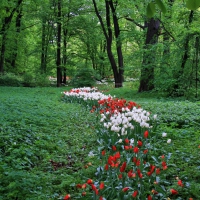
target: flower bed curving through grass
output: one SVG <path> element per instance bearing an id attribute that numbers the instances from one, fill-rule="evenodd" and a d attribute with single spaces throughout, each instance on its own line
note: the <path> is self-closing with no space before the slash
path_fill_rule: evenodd
<path id="1" fill-rule="evenodd" d="M 167 133 L 157 134 L 156 130 L 154 130 L 156 123 L 157 115 L 150 116 L 150 113 L 142 108 L 134 102 L 103 95 L 99 94 L 96 88 L 77 88 L 64 93 L 64 99 L 69 102 L 78 102 L 90 108 L 92 113 L 96 111 L 101 116 L 100 121 L 100 126 L 95 128 L 98 128 L 97 134 L 99 145 L 98 149 L 102 152 L 99 158 L 102 163 L 97 169 L 95 180 L 89 179 L 82 183 L 77 184 L 77 188 L 82 189 L 82 197 L 76 194 L 76 196 L 67 194 L 64 199 L 76 198 L 84 200 L 87 195 L 87 199 L 129 199 L 133 198 L 138 199 L 159 199 L 180 198 L 185 195 L 190 188 L 191 187 L 189 182 L 184 182 L 177 174 L 173 181 L 166 177 L 170 175 L 164 171 L 170 168 L 176 167 L 176 163 L 170 163 L 171 156 L 170 147 L 167 149 L 161 149 L 163 140 L 163 138 L 167 137 Z M 172 141 L 171 139 L 167 139 L 167 144 L 170 145 Z M 189 193 L 187 199 L 193 199 Z M 159 143 L 160 147 L 159 149 L 157 143 Z"/>
<path id="2" fill-rule="evenodd" d="M 199 129 L 200 120 L 199 116 L 200 110 L 200 103 L 183 100 L 158 98 L 151 94 L 138 95 L 134 92 L 130 93 L 130 88 L 126 87 L 118 89 L 113 89 L 108 87 L 103 94 L 109 97 L 117 97 L 124 100 L 119 102 L 122 106 L 126 102 L 134 100 L 138 106 L 150 113 L 150 118 L 157 114 L 157 126 L 152 126 L 156 129 L 148 129 L 148 138 L 143 137 L 147 127 L 146 126 L 137 139 L 132 136 L 126 140 L 126 131 L 120 130 L 121 139 L 118 134 L 119 125 L 110 126 L 108 122 L 121 121 L 116 117 L 110 118 L 106 113 L 98 114 L 101 110 L 106 109 L 107 103 L 100 108 L 97 100 L 88 99 L 75 102 L 65 102 L 61 101 L 63 90 L 70 91 L 70 87 L 62 88 L 28 88 L 0 87 L 0 199 L 18 199 L 22 200 L 31 199 L 41 200 L 46 199 L 64 199 L 66 193 L 70 193 L 71 199 L 88 199 L 99 198 L 101 194 L 104 199 L 114 191 L 118 191 L 121 196 L 114 199 L 141 199 L 141 194 L 148 198 L 149 194 L 154 199 L 161 199 L 161 193 L 164 199 L 198 199 L 200 195 L 200 167 L 199 154 L 200 134 Z M 155 188 L 150 188 L 144 183 L 144 190 L 138 186 L 138 181 L 142 181 L 141 186 L 148 178 Z M 153 181 L 160 168 L 161 173 L 157 175 L 159 185 L 154 185 Z M 149 156 L 148 165 L 143 162 L 147 154 Z M 154 140 L 148 145 L 152 135 L 155 135 Z M 106 176 L 110 171 L 113 175 L 113 181 L 111 176 Z M 131 131 L 131 126 L 127 125 L 128 131 Z M 164 184 L 164 191 L 159 189 Z M 136 169 L 141 168 L 140 174 Z M 116 104 L 116 99 L 111 102 Z M 125 110 L 120 113 L 125 115 Z M 113 164 L 117 166 L 112 168 Z M 98 189 L 98 197 L 96 193 Z"/>

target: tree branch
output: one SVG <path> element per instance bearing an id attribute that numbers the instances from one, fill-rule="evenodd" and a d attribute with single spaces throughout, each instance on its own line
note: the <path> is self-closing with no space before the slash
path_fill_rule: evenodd
<path id="1" fill-rule="evenodd" d="M 161 23 L 163 28 L 168 35 L 174 40 L 172 41 L 176 41 L 176 40 L 172 34 L 166 29 L 163 22 L 159 19 L 160 23 Z"/>
<path id="2" fill-rule="evenodd" d="M 0 31 L 0 34 L 4 34 L 4 31 L 9 28 L 10 26 L 11 21 L 14 15 L 14 14 L 21 4 L 23 0 L 18 0 L 16 7 L 14 8 L 13 9 L 10 14 L 9 16 L 4 18 L 5 22 L 2 27 Z M 6 27 L 7 25 L 7 28 Z"/>
<path id="3" fill-rule="evenodd" d="M 138 23 L 133 19 L 128 17 L 125 17 L 125 19 L 132 22 L 137 26 L 143 29 L 144 29 L 148 26 L 144 26 Z"/>
<path id="4" fill-rule="evenodd" d="M 95 11 L 96 14 L 99 20 L 104 34 L 107 40 L 108 40 L 108 35 L 105 28 L 102 18 L 99 13 L 95 0 L 92 0 L 93 2 L 94 7 Z"/>

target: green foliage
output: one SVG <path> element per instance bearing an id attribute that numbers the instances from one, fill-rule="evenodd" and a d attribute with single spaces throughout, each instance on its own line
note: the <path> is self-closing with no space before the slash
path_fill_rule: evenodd
<path id="1" fill-rule="evenodd" d="M 50 81 L 47 75 L 45 74 L 36 74 L 35 80 L 36 86 L 44 87 L 49 86 L 50 86 Z"/>
<path id="2" fill-rule="evenodd" d="M 163 1 L 159 0 L 155 0 L 156 3 L 160 9 L 163 13 L 166 13 L 166 8 L 164 4 L 163 5 Z"/>
<path id="3" fill-rule="evenodd" d="M 154 16 L 155 10 L 155 4 L 152 2 L 150 2 L 147 6 L 147 16 L 150 18 Z"/>
<path id="4" fill-rule="evenodd" d="M 155 13 L 156 9 L 155 11 L 155 4 L 156 3 L 159 8 L 162 11 L 160 12 L 166 13 L 167 9 L 166 11 L 166 6 L 164 4 L 162 0 L 155 0 L 155 2 L 149 2 L 146 9 L 146 13 L 149 18 L 153 17 Z M 186 5 L 186 7 L 190 10 L 197 10 L 200 6 L 200 0 L 187 0 Z"/>
<path id="5" fill-rule="evenodd" d="M 155 5 L 157 5 L 162 12 L 165 13 L 166 13 L 166 8 L 162 1 L 160 0 L 155 0 L 155 3 L 153 2 L 148 3 L 146 11 L 146 13 L 149 18 L 153 17 L 156 11 L 156 9 Z"/>
<path id="6" fill-rule="evenodd" d="M 23 74 L 23 85 L 26 87 L 30 87 L 34 86 L 34 82 L 33 84 L 34 79 L 33 75 L 31 73 L 27 73 L 27 72 Z"/>
<path id="7" fill-rule="evenodd" d="M 50 80 L 49 80 L 47 75 L 45 74 L 38 74 L 34 75 L 30 73 L 26 72 L 23 76 L 23 85 L 26 87 L 34 87 L 38 86 L 41 87 L 50 86 Z"/>
<path id="8" fill-rule="evenodd" d="M 22 81 L 21 77 L 16 75 L 12 73 L 2 73 L 4 74 L 0 74 L 0 86 L 12 86 L 17 87 L 22 86 Z"/>
<path id="9" fill-rule="evenodd" d="M 194 80 L 199 80 L 199 63 L 194 68 L 195 58 L 199 55 L 198 44 L 194 41 L 199 35 L 199 14 L 198 9 L 200 0 L 173 1 L 155 0 L 149 0 L 144 2 L 140 1 L 130 2 L 119 1 L 116 9 L 120 27 L 124 27 L 120 33 L 120 41 L 123 47 L 124 71 L 125 80 L 128 77 L 139 79 L 144 52 L 144 46 L 146 35 L 145 27 L 142 24 L 149 19 L 144 19 L 145 14 L 149 17 L 154 17 L 160 19 L 162 29 L 159 35 L 158 45 L 149 45 L 152 47 L 146 50 L 148 55 L 155 55 L 150 66 L 155 66 L 155 79 L 154 81 L 156 90 L 160 92 L 167 92 L 172 95 L 177 96 L 183 95 L 189 97 L 197 94 L 195 90 L 196 84 Z M 56 77 L 56 71 L 56 26 L 51 25 L 57 23 L 57 6 L 46 0 L 42 4 L 37 0 L 25 4 L 21 4 L 20 8 L 14 14 L 7 31 L 3 32 L 6 34 L 6 43 L 4 65 L 4 71 L 19 73 L 26 71 L 23 80 L 24 85 L 30 87 L 50 85 L 45 77 L 39 75 L 35 76 L 31 72 L 39 73 L 42 68 L 49 75 Z M 83 65 L 92 66 L 95 68 L 95 72 L 100 74 L 103 77 L 113 77 L 113 73 L 110 67 L 106 52 L 105 39 L 97 17 L 95 17 L 95 13 L 91 11 L 92 7 L 90 1 L 80 0 L 81 1 L 62 2 L 62 12 L 66 19 L 61 19 L 62 23 L 63 33 L 66 33 L 66 38 L 67 50 L 63 42 L 62 45 L 63 61 L 62 66 L 66 67 L 67 76 L 71 76 L 81 70 Z M 9 16 L 11 12 L 16 6 L 16 2 L 2 0 L 1 7 L 1 14 L 0 18 L 2 22 Z M 190 39 L 188 51 L 188 59 L 182 76 L 180 80 L 172 75 L 178 73 L 181 67 L 181 61 L 185 52 L 184 45 L 188 34 Z M 93 80 L 88 76 L 89 80 L 80 80 L 73 79 L 75 86 L 93 85 Z M 13 79 L 7 82 L 1 78 L 1 85 L 22 85 Z M 194 10 L 194 17 L 192 23 L 188 24 L 189 12 L 187 8 Z M 105 5 L 102 1 L 96 1 L 99 9 L 104 11 Z M 23 16 L 17 26 L 16 21 L 20 15 L 19 10 L 23 10 Z M 117 51 L 113 45 L 113 55 L 116 59 Z M 44 53 L 43 62 L 41 67 L 41 54 Z M 31 15 L 37 9 L 38 11 L 37 15 Z M 179 89 L 173 89 L 174 85 L 178 85 Z M 105 19 L 105 13 L 102 11 L 102 18 Z M 0 44 L 4 43 L 0 37 Z M 113 44 L 117 42 L 113 39 Z M 3 23 L 0 25 L 3 29 Z M 42 23 L 44 29 L 41 28 Z M 64 42 L 64 34 L 62 40 Z"/>
<path id="10" fill-rule="evenodd" d="M 187 0 L 186 5 L 187 8 L 191 10 L 195 10 L 199 8 L 200 6 L 200 0 Z"/>
<path id="11" fill-rule="evenodd" d="M 27 73 L 27 72 L 22 75 L 23 76 L 16 75 L 13 73 L 8 73 L 0 74 L 0 86 L 8 86 L 19 87 L 23 86 L 28 87 L 37 87 L 37 86 L 41 87 L 50 86 L 50 82 L 48 76 L 45 74 L 41 74 L 35 75 L 31 73 Z"/>
<path id="12" fill-rule="evenodd" d="M 95 73 L 93 69 L 90 69 L 86 67 L 81 69 L 75 74 L 76 75 L 72 78 L 71 85 L 73 85 L 75 87 L 84 87 L 88 86 L 90 87 L 94 86 L 94 85 L 96 81 L 96 80 L 94 79 L 99 78 Z"/>
<path id="13" fill-rule="evenodd" d="M 66 191 L 75 192 L 74 182 L 81 180 L 79 172 L 82 167 L 93 160 L 86 156 L 93 149 L 96 144 L 94 138 L 92 127 L 94 125 L 92 116 L 78 105 L 67 104 L 60 101 L 60 94 L 63 89 L 51 88 L 14 88 L 0 87 L 0 113 L 4 113 L 0 118 L 0 199 L 6 199 L 4 200 L 15 199 L 62 199 L 62 194 Z M 94 171 L 86 170 L 88 175 Z"/>
<path id="14" fill-rule="evenodd" d="M 96 123 L 94 116 L 84 109 L 78 104 L 71 104 L 60 102 L 60 92 L 71 88 L 32 88 L 0 87 L 0 113 L 4 113 L 0 118 L 0 199 L 10 200 L 11 199 L 63 199 L 63 195 L 67 193 L 78 194 L 76 187 L 76 183 L 81 183 L 81 178 L 85 179 L 95 177 L 96 168 L 100 162 L 96 152 L 98 152 L 94 127 Z M 159 154 L 159 149 L 163 151 L 172 153 L 164 155 L 171 161 L 165 175 L 166 181 L 171 183 L 171 187 L 177 188 L 176 176 L 182 180 L 185 187 L 181 189 L 179 199 L 199 198 L 200 177 L 199 170 L 199 152 L 198 145 L 200 144 L 199 135 L 200 120 L 199 116 L 200 110 L 200 102 L 191 102 L 178 98 L 174 99 L 166 98 L 158 93 L 145 93 L 139 94 L 131 88 L 132 84 L 126 83 L 124 88 L 114 88 L 109 85 L 102 89 L 109 89 L 109 93 L 118 97 L 132 100 L 140 104 L 142 108 L 148 110 L 153 114 L 158 114 L 159 125 L 157 131 L 158 140 L 155 144 Z M 161 133 L 167 132 L 167 138 L 162 138 Z M 90 150 L 94 153 L 94 157 L 88 157 Z M 168 138 L 172 139 L 171 145 L 166 142 Z M 168 196 L 172 199 L 177 199 L 176 197 Z M 92 166 L 87 164 L 91 162 Z"/>

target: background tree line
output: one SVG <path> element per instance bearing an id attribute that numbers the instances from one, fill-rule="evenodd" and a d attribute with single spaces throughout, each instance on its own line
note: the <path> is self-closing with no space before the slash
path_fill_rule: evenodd
<path id="1" fill-rule="evenodd" d="M 198 0 L 179 1 L 173 0 L 148 0 L 144 1 L 100 0 L 46 0 L 42 1 L 36 0 L 2 0 L 0 4 L 0 50 L 0 73 L 4 74 L 10 72 L 18 75 L 22 75 L 29 78 L 35 76 L 57 76 L 57 87 L 66 82 L 66 76 L 70 77 L 76 81 L 77 77 L 83 76 L 87 79 L 92 76 L 99 80 L 106 78 L 113 78 L 115 83 L 115 87 L 123 87 L 123 82 L 130 78 L 139 79 L 138 92 L 156 90 L 166 92 L 171 95 L 181 96 L 188 94 L 194 94 L 197 98 L 198 90 L 200 69 L 199 66 L 199 42 L 200 30 L 199 25 L 200 13 L 199 8 L 200 4 Z"/>

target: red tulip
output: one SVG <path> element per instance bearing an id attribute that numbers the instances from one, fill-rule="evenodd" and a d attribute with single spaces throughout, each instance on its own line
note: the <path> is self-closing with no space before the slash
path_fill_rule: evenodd
<path id="1" fill-rule="evenodd" d="M 64 200 L 66 200 L 70 199 L 70 194 L 67 194 L 64 198 Z"/>
<path id="2" fill-rule="evenodd" d="M 109 169 L 109 165 L 107 163 L 104 168 L 106 171 Z"/>
<path id="3" fill-rule="evenodd" d="M 162 162 L 163 170 L 166 170 L 167 169 L 167 165 L 166 162 L 162 161 L 164 162 Z"/>
<path id="4" fill-rule="evenodd" d="M 147 138 L 149 133 L 147 132 L 149 131 L 145 131 L 144 134 L 144 138 Z"/>
<path id="5" fill-rule="evenodd" d="M 121 158 L 120 157 L 120 152 L 115 152 L 117 153 L 113 156 L 117 159 Z"/>
<path id="6" fill-rule="evenodd" d="M 116 146 L 113 145 L 112 148 L 113 151 L 116 151 L 117 150 Z"/>
<path id="7" fill-rule="evenodd" d="M 170 189 L 171 194 L 173 195 L 177 195 L 178 193 L 178 191 L 174 189 Z"/>
<path id="8" fill-rule="evenodd" d="M 82 196 L 86 196 L 86 192 L 82 192 Z"/>
<path id="9" fill-rule="evenodd" d="M 98 190 L 94 184 L 91 184 L 92 190 L 97 194 L 98 194 Z"/>
<path id="10" fill-rule="evenodd" d="M 82 185 L 81 184 L 77 184 L 76 187 L 78 188 L 82 188 Z"/>
<path id="11" fill-rule="evenodd" d="M 139 191 L 134 191 L 132 195 L 132 197 L 136 198 L 135 197 L 137 196 L 138 192 Z"/>
<path id="12" fill-rule="evenodd" d="M 104 187 L 104 182 L 101 182 L 99 188 L 100 189 L 102 190 Z"/>
<path id="13" fill-rule="evenodd" d="M 123 175 L 121 174 L 119 174 L 118 177 L 120 179 L 122 179 Z"/>
<path id="14" fill-rule="evenodd" d="M 93 182 L 93 180 L 92 179 L 88 179 L 87 182 L 90 186 Z"/>
<path id="15" fill-rule="evenodd" d="M 120 168 L 120 172 L 124 172 L 126 167 L 126 162 L 124 162 Z"/>
<path id="16" fill-rule="evenodd" d="M 152 192 L 152 193 L 156 195 L 157 194 L 159 193 L 157 191 L 153 189 Z"/>
<path id="17" fill-rule="evenodd" d="M 103 155 L 101 156 L 104 156 L 106 152 L 104 149 L 101 154 Z"/>
<path id="18" fill-rule="evenodd" d="M 146 149 L 142 152 L 145 154 L 149 153 L 148 152 L 148 149 Z"/>
<path id="19" fill-rule="evenodd" d="M 152 200 L 152 198 L 150 194 L 147 199 L 148 200 Z"/>
<path id="20" fill-rule="evenodd" d="M 134 153 L 138 153 L 139 152 L 139 148 L 138 147 L 134 147 L 134 150 L 133 148 Z"/>
<path id="21" fill-rule="evenodd" d="M 177 184 L 182 187 L 184 186 L 181 180 L 178 180 Z"/>
<path id="22" fill-rule="evenodd" d="M 132 172 L 134 171 L 132 170 L 131 169 L 128 173 L 128 177 L 131 178 L 137 177 L 136 176 L 136 174 Z"/>
<path id="23" fill-rule="evenodd" d="M 130 147 L 125 145 L 124 148 L 125 150 L 129 150 L 130 148 Z"/>
<path id="24" fill-rule="evenodd" d="M 160 174 L 160 168 L 158 168 L 157 167 L 156 172 L 157 175 Z"/>
<path id="25" fill-rule="evenodd" d="M 129 144 L 129 139 L 127 137 L 125 140 L 125 143 Z"/>
<path id="26" fill-rule="evenodd" d="M 165 155 L 162 155 L 161 158 L 164 159 L 165 157 Z"/>
<path id="27" fill-rule="evenodd" d="M 141 143 L 143 142 L 139 140 L 138 142 L 138 146 L 141 147 L 143 143 Z"/>
<path id="28" fill-rule="evenodd" d="M 126 187 L 121 190 L 124 192 L 125 192 L 129 190 L 129 187 Z"/>

